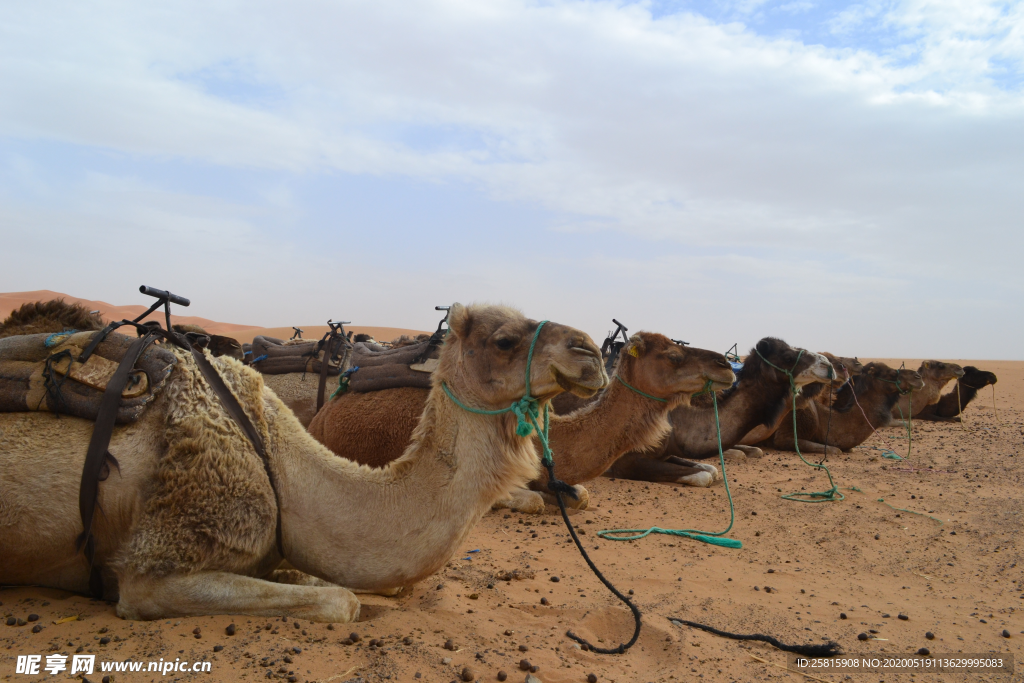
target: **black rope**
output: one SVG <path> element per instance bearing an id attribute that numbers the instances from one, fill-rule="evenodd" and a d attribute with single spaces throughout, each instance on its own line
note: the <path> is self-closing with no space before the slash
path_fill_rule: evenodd
<path id="1" fill-rule="evenodd" d="M 620 644 L 615 648 L 603 648 L 597 647 L 570 630 L 566 632 L 567 637 L 579 643 L 583 649 L 602 654 L 622 654 L 636 643 L 640 634 L 642 624 L 641 613 L 632 601 L 618 590 L 602 573 L 595 565 L 585 550 L 576 533 L 568 516 L 564 502 L 562 498 L 562 493 L 566 493 L 575 499 L 579 499 L 574 488 L 563 481 L 557 479 L 554 474 L 554 462 L 544 463 L 549 475 L 548 489 L 554 493 L 563 519 L 576 546 L 584 559 L 598 579 L 621 601 L 627 605 L 631 611 L 635 622 L 635 630 L 630 640 L 624 644 Z"/>
<path id="2" fill-rule="evenodd" d="M 773 637 L 761 634 L 738 634 L 720 630 L 710 626 L 673 617 L 668 617 L 671 622 L 692 627 L 724 637 L 736 640 L 766 642 L 781 650 L 811 657 L 831 657 L 843 654 L 840 646 L 832 640 L 824 644 L 790 645 L 784 644 Z"/>

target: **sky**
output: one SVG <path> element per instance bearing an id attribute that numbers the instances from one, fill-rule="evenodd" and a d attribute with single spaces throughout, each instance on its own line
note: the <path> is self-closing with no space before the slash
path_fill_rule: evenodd
<path id="1" fill-rule="evenodd" d="M 824 2 L 813 0 L 660 0 L 625 2 L 480 0 L 183 2 L 13 3 L 0 17 L 0 292 L 49 289 L 120 305 L 149 302 L 136 291 L 142 283 L 190 297 L 189 315 L 260 326 L 308 325 L 341 319 L 357 324 L 434 329 L 439 304 L 480 301 L 512 304 L 533 317 L 584 328 L 600 343 L 614 316 L 633 330 L 648 329 L 718 351 L 771 335 L 814 350 L 869 357 L 1024 359 L 1024 230 L 1024 3 L 975 0 Z"/>

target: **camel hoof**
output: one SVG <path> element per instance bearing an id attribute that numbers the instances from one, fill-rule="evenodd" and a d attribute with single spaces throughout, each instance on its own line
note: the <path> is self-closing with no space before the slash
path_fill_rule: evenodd
<path id="1" fill-rule="evenodd" d="M 567 507 L 579 510 L 587 510 L 589 507 L 589 493 L 586 488 L 581 485 L 574 485 L 574 489 L 578 497 L 576 500 L 569 496 L 564 496 L 563 499 Z M 557 505 L 557 500 L 553 502 Z"/>
<path id="2" fill-rule="evenodd" d="M 763 450 L 757 447 L 745 447 L 744 450 L 748 458 L 760 459 L 764 457 L 764 453 Z"/>
<path id="3" fill-rule="evenodd" d="M 511 497 L 503 500 L 498 501 L 492 505 L 492 509 L 497 509 L 506 508 L 518 513 L 529 514 L 540 514 L 544 511 L 545 505 L 545 501 L 543 497 L 540 493 L 523 489 L 518 489 L 513 492 Z"/>
<path id="4" fill-rule="evenodd" d="M 320 603 L 319 613 L 309 618 L 314 621 L 333 623 L 350 623 L 358 620 L 361 607 L 359 600 L 349 590 L 342 588 L 335 589 L 323 589 L 327 598 Z"/>
<path id="5" fill-rule="evenodd" d="M 747 456 L 743 451 L 732 449 L 728 449 L 723 452 L 723 456 L 726 461 L 737 463 L 745 461 Z"/>
<path id="6" fill-rule="evenodd" d="M 698 487 L 709 487 L 714 480 L 713 475 L 709 472 L 705 471 L 701 471 L 690 475 L 684 476 L 677 479 L 677 483 Z"/>
<path id="7" fill-rule="evenodd" d="M 717 481 L 720 477 L 720 474 L 718 468 L 712 465 L 703 463 L 695 463 L 695 468 L 712 474 L 713 481 Z"/>

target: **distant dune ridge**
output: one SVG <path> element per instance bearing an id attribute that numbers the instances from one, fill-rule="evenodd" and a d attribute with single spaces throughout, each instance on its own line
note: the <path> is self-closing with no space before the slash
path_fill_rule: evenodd
<path id="1" fill-rule="evenodd" d="M 133 319 L 144 312 L 148 306 L 138 305 L 119 306 L 100 301 L 89 300 L 50 290 L 37 290 L 22 292 L 0 293 L 0 321 L 25 303 L 61 298 L 70 303 L 80 303 L 91 311 L 98 310 L 105 320 Z M 230 336 L 243 343 L 250 342 L 257 334 L 288 339 L 293 333 L 292 327 L 281 327 L 267 328 L 250 325 L 219 322 L 196 316 L 180 315 L 186 308 L 172 306 L 172 323 L 199 325 L 209 333 Z M 356 333 L 366 333 L 378 340 L 389 341 L 403 334 L 417 335 L 425 331 L 387 327 L 352 325 L 345 328 Z M 304 330 L 303 337 L 310 339 L 319 338 L 328 330 L 326 324 L 305 325 L 297 322 L 297 326 Z M 162 309 L 148 316 L 146 320 L 163 320 Z"/>

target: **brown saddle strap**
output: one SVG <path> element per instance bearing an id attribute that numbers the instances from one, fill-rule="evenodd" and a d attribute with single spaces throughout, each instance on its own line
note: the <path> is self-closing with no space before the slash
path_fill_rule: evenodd
<path id="1" fill-rule="evenodd" d="M 99 482 L 103 480 L 102 473 L 107 460 L 116 461 L 108 452 L 121 395 L 136 362 L 146 348 L 158 338 L 163 338 L 190 352 L 205 379 L 228 413 L 249 439 L 263 464 L 274 494 L 277 511 L 275 539 L 278 553 L 284 558 L 280 503 L 275 479 L 271 470 L 268 456 L 262 439 L 237 399 L 200 348 L 194 347 L 181 335 L 158 328 L 144 328 L 136 323 L 124 321 L 98 333 L 88 349 L 90 353 L 107 334 L 121 324 L 133 325 L 145 331 L 145 335 L 136 340 L 128 349 L 103 394 L 84 463 L 79 496 L 79 506 L 84 530 L 75 543 L 79 551 L 84 550 L 91 567 L 90 592 L 98 598 L 103 598 L 103 586 L 100 568 L 95 561 L 95 541 L 91 531 L 98 500 Z"/>

